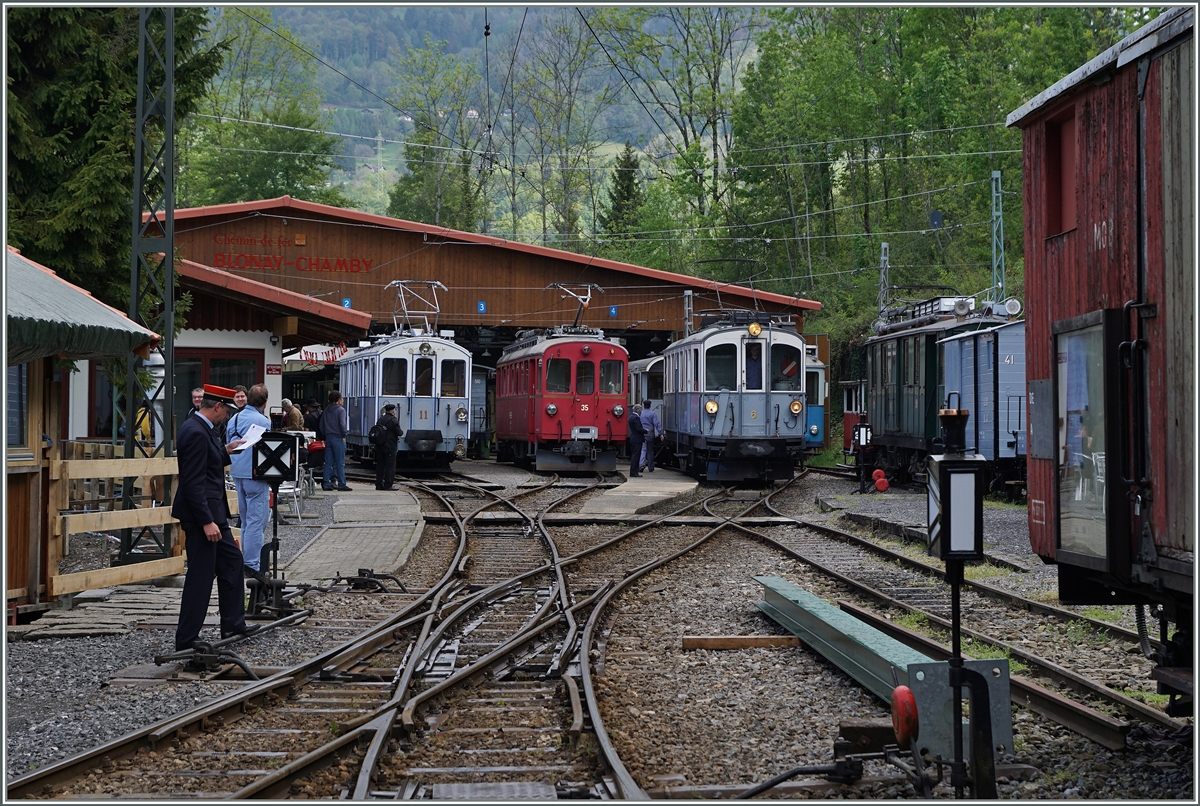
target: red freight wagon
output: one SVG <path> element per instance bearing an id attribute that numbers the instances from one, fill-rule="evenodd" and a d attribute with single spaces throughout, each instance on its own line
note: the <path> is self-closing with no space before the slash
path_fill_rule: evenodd
<path id="1" fill-rule="evenodd" d="M 1194 357 L 1195 245 L 1194 128 L 1195 65 L 1193 8 L 1172 8 L 1010 114 L 1008 124 L 1023 129 L 1028 417 L 1029 527 L 1033 551 L 1058 566 L 1060 599 L 1066 604 L 1161 604 L 1160 622 L 1177 624 L 1177 632 L 1159 653 L 1155 677 L 1178 693 L 1191 693 L 1195 504 Z"/>
<path id="2" fill-rule="evenodd" d="M 518 333 L 516 341 L 505 349 L 496 368 L 496 432 L 498 461 L 531 461 L 538 470 L 561 471 L 615 471 L 618 448 L 626 441 L 627 426 L 625 400 L 628 354 L 618 341 L 605 338 L 602 330 L 575 325 Z"/>

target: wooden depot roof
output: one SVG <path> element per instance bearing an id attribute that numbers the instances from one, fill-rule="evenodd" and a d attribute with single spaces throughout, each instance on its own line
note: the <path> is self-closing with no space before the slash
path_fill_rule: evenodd
<path id="1" fill-rule="evenodd" d="M 744 303 L 759 301 L 802 310 L 820 310 L 821 303 L 811 300 L 615 261 L 489 235 L 473 233 L 383 216 L 296 199 L 286 195 L 277 198 L 204 207 L 179 209 L 173 213 L 176 221 L 224 216 L 236 216 L 283 209 L 312 214 L 404 232 L 417 233 L 430 237 L 487 246 L 604 269 L 697 290 L 713 292 L 738 298 Z"/>
<path id="2" fill-rule="evenodd" d="M 216 294 L 223 299 L 278 317 L 297 317 L 298 325 L 297 333 L 283 336 L 284 348 L 299 347 L 315 343 L 336 343 L 365 336 L 369 329 L 372 317 L 369 312 L 358 311 L 236 275 L 226 271 L 209 267 L 187 260 L 179 260 L 176 264 L 181 283 Z"/>

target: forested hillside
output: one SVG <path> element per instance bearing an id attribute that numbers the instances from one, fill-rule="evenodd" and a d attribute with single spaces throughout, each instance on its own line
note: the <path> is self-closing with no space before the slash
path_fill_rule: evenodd
<path id="1" fill-rule="evenodd" d="M 881 246 L 888 244 L 891 283 L 899 296 L 926 297 L 943 288 L 989 297 L 994 259 L 993 171 L 1000 174 L 1008 296 L 1023 296 L 1020 133 L 1003 125 L 1008 113 L 1157 14 L 1156 9 L 997 7 L 572 7 L 505 8 L 340 6 L 234 7 L 188 11 L 180 50 L 201 67 L 177 75 L 202 77 L 207 87 L 188 86 L 178 148 L 180 206 L 289 195 L 388 214 L 804 296 L 825 304 L 805 329 L 830 332 L 840 370 L 876 315 Z M 113 214 L 79 239 L 61 225 L 71 217 L 44 207 L 115 159 L 111 143 L 128 141 L 132 111 L 127 105 L 76 111 L 120 135 L 59 125 L 63 111 L 42 107 L 68 85 L 87 87 L 89 69 L 115 83 L 112 53 L 129 62 L 129 39 L 57 73 L 34 61 L 39 42 L 70 44 L 129 21 L 116 10 L 9 14 L 9 230 L 40 261 L 78 276 L 71 243 L 128 243 L 128 222 Z"/>

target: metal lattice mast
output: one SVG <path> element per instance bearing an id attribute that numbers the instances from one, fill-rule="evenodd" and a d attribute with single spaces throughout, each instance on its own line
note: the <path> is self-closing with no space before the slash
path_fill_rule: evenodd
<path id="1" fill-rule="evenodd" d="M 879 315 L 882 319 L 891 305 L 890 292 L 889 269 L 890 268 L 889 257 L 889 246 L 888 242 L 882 242 L 881 248 L 879 290 L 877 299 Z"/>
<path id="2" fill-rule="evenodd" d="M 1003 302 L 1006 296 L 1003 219 L 1002 204 L 1001 171 L 993 171 L 991 175 L 992 195 L 992 278 L 993 302 Z"/>
<path id="3" fill-rule="evenodd" d="M 141 8 L 140 13 L 138 84 L 135 126 L 130 303 L 130 318 L 162 336 L 161 347 L 145 362 L 133 355 L 127 361 L 125 458 L 156 453 L 165 457 L 173 456 L 174 362 L 173 358 L 175 273 L 174 266 L 174 40 L 174 8 Z M 117 563 L 170 556 L 165 528 L 161 539 L 147 528 L 135 536 L 125 529 Z M 154 451 L 148 452 L 138 440 L 143 415 L 153 435 Z M 123 480 L 123 507 L 134 508 L 132 478 Z M 151 537 L 157 550 L 131 556 L 142 537 Z M 140 371 L 150 372 L 149 390 L 139 380 Z M 168 481 L 164 501 L 172 495 Z"/>

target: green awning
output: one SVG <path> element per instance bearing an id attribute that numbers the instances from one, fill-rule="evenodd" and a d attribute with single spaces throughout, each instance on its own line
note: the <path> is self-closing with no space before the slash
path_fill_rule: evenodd
<path id="1" fill-rule="evenodd" d="M 69 360 L 94 359 L 136 353 L 144 357 L 162 340 L 157 334 L 135 323 L 118 311 L 92 297 L 88 292 L 60 278 L 51 271 L 9 249 L 6 254 L 7 363 L 13 365 L 53 356 L 62 356 Z"/>

